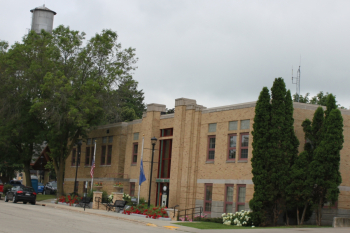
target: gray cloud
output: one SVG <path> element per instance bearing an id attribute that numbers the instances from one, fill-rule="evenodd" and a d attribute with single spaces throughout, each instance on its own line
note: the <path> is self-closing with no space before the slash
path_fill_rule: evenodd
<path id="1" fill-rule="evenodd" d="M 295 93 L 295 86 L 291 81 L 291 70 L 294 65 L 295 75 L 301 59 L 301 93 L 310 92 L 313 96 L 320 91 L 331 92 L 337 96 L 338 103 L 346 107 L 350 106 L 348 95 L 349 80 L 350 32 L 348 28 L 350 20 L 350 1 L 229 1 L 225 0 L 211 1 L 153 1 L 79 0 L 61 1 L 46 0 L 46 7 L 56 11 L 54 26 L 61 24 L 68 25 L 73 29 L 87 32 L 87 39 L 106 27 L 117 31 L 123 47 L 134 47 L 140 60 L 134 76 L 145 93 L 147 103 L 165 103 L 169 108 L 173 107 L 175 98 L 184 97 L 196 99 L 199 104 L 209 107 L 252 101 L 256 100 L 263 86 L 271 87 L 275 77 L 284 77 L 288 89 Z M 38 0 L 27 1 L 23 0 L 13 1 L 1 0 L 2 12 L 0 16 L 1 24 L 0 39 L 13 43 L 20 40 L 26 29 L 30 27 L 31 14 L 29 10 L 44 3 Z"/>

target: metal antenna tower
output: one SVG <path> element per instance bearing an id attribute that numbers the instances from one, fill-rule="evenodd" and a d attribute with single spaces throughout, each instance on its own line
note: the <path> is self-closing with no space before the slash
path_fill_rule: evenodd
<path id="1" fill-rule="evenodd" d="M 297 102 L 299 102 L 300 98 L 299 100 L 300 92 L 300 65 L 297 72 L 297 77 L 293 77 L 293 67 L 292 70 L 292 83 L 295 84 L 296 84 L 296 92 Z M 295 79 L 295 83 L 294 81 Z"/>

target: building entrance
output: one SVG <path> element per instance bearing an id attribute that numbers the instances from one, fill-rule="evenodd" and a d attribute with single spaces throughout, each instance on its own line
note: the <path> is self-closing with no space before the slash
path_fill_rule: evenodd
<path id="1" fill-rule="evenodd" d="M 170 194 L 169 185 L 171 162 L 172 143 L 172 139 L 169 139 L 165 140 L 161 140 L 160 143 L 159 158 L 157 180 L 156 179 L 157 185 L 157 194 L 156 201 L 157 205 L 161 206 L 162 201 L 163 187 L 166 186 L 167 188 L 167 202 L 166 206 L 168 206 L 168 202 Z"/>

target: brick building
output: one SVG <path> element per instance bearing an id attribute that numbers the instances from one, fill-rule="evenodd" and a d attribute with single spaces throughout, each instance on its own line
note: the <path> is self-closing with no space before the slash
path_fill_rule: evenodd
<path id="1" fill-rule="evenodd" d="M 224 212 L 232 212 L 243 209 L 249 209 L 249 202 L 253 196 L 253 188 L 251 168 L 252 148 L 252 128 L 256 102 L 252 102 L 206 109 L 202 105 L 197 105 L 195 100 L 183 98 L 175 99 L 175 113 L 163 115 L 166 105 L 156 104 L 149 104 L 142 118 L 131 122 L 125 122 L 101 126 L 91 131 L 87 140 L 82 144 L 80 164 L 78 168 L 78 180 L 77 185 L 79 194 L 83 192 L 84 182 L 91 182 L 90 176 L 91 162 L 94 149 L 92 141 L 97 140 L 96 153 L 96 163 L 94 183 L 98 183 L 102 186 L 94 186 L 95 189 L 111 192 L 123 192 L 137 197 L 142 145 L 142 138 L 144 138 L 143 160 L 145 173 L 147 180 L 142 184 L 140 196 L 148 199 L 150 168 L 152 151 L 151 139 L 154 135 L 158 139 L 155 148 L 151 196 L 151 204 L 160 203 L 162 188 L 165 184 L 169 190 L 168 207 L 179 205 L 181 209 L 202 206 L 207 213 L 213 217 L 219 216 Z M 343 182 L 340 187 L 340 194 L 337 206 L 328 210 L 331 215 L 350 214 L 350 132 L 349 128 L 350 118 L 350 110 L 341 110 L 344 120 L 344 146 L 341 152 L 341 160 L 340 171 L 342 175 Z M 300 142 L 299 152 L 303 150 L 304 135 L 301 124 L 306 118 L 312 119 L 314 112 L 320 106 L 300 103 L 294 103 L 295 132 Z M 65 181 L 64 186 L 66 192 L 73 192 L 77 149 L 75 148 L 66 163 Z M 124 184 L 122 188 L 114 185 L 120 183 Z"/>

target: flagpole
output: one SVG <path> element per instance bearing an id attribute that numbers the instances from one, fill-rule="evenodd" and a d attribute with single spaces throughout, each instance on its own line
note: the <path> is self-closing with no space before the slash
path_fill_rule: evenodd
<path id="1" fill-rule="evenodd" d="M 144 135 L 142 138 L 142 145 L 141 156 L 141 160 L 140 165 L 141 167 L 142 158 L 143 160 L 143 155 L 144 141 Z M 139 204 L 140 193 L 140 189 L 141 185 L 139 180 L 138 198 L 138 206 Z"/>
<path id="2" fill-rule="evenodd" d="M 94 145 L 94 152 L 93 161 L 95 164 L 95 160 L 96 148 L 96 140 L 95 138 Z M 91 191 L 92 193 L 93 185 L 93 181 L 94 173 L 93 173 L 91 181 Z M 91 165 L 92 167 L 92 164 Z"/>

